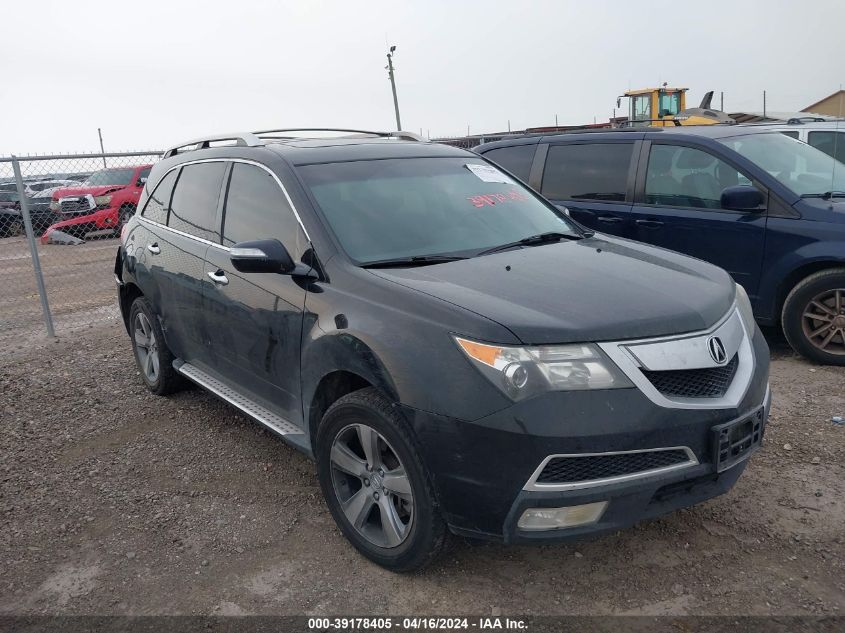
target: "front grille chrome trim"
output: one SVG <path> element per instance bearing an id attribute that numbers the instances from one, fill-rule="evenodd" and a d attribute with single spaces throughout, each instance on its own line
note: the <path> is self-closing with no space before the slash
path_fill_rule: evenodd
<path id="1" fill-rule="evenodd" d="M 694 453 L 688 446 L 676 446 L 626 451 L 617 451 L 594 453 L 555 454 L 548 456 L 543 460 L 523 487 L 523 490 L 538 492 L 553 492 L 579 490 L 633 481 L 657 475 L 665 474 L 699 465 L 699 462 Z M 687 454 L 688 461 L 663 467 L 640 471 L 623 475 L 590 480 L 567 483 L 539 483 L 538 480 L 547 465 L 551 460 L 561 458 L 577 458 L 631 454 L 665 451 L 676 451 L 681 450 Z"/>
<path id="2" fill-rule="evenodd" d="M 738 407 L 750 387 L 756 368 L 756 362 L 751 342 L 754 326 L 744 322 L 738 308 L 735 304 L 717 324 L 706 330 L 676 336 L 598 343 L 600 347 L 641 392 L 654 403 L 664 408 L 687 409 L 732 409 Z M 661 393 L 642 372 L 645 364 L 634 354 L 635 349 L 639 354 L 645 345 L 659 350 L 660 346 L 665 346 L 667 366 L 650 365 L 648 369 L 657 371 L 683 369 L 681 364 L 697 356 L 702 343 L 710 337 L 723 335 L 728 339 L 736 340 L 739 363 L 731 384 L 722 397 L 694 398 L 668 397 Z M 699 362 L 687 367 L 691 369 L 715 365 L 711 360 L 709 365 Z"/>

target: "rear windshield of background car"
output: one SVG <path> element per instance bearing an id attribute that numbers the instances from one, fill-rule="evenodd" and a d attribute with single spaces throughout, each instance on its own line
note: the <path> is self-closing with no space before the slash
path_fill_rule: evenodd
<path id="1" fill-rule="evenodd" d="M 527 183 L 529 176 L 537 144 L 528 144 L 494 149 L 484 153 L 484 157 L 496 163 L 515 175 Z"/>
<path id="2" fill-rule="evenodd" d="M 545 232 L 576 232 L 564 216 L 537 198 L 525 187 L 488 163 L 468 156 L 464 158 L 413 158 L 347 162 L 302 166 L 298 169 L 313 193 L 326 219 L 345 250 L 353 260 L 362 263 L 394 258 L 446 254 L 474 254 L 484 249 Z"/>
<path id="3" fill-rule="evenodd" d="M 591 144 L 577 144 L 557 145 L 549 148 L 542 183 L 542 194 L 548 198 L 555 200 L 576 200 L 625 201 L 626 195 L 628 174 L 633 148 L 633 143 L 595 143 Z"/>
<path id="4" fill-rule="evenodd" d="M 135 169 L 131 168 L 128 169 L 109 169 L 96 172 L 87 179 L 86 184 L 92 186 L 117 185 L 127 185 L 131 183 Z"/>

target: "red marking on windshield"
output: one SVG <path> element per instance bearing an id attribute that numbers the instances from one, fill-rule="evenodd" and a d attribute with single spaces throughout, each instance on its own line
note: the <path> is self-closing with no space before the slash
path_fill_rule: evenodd
<path id="1" fill-rule="evenodd" d="M 529 199 L 528 195 L 515 189 L 499 193 L 483 194 L 467 197 L 474 207 L 479 208 L 486 206 L 494 206 L 499 203 L 503 203 L 511 201 L 525 201 Z"/>

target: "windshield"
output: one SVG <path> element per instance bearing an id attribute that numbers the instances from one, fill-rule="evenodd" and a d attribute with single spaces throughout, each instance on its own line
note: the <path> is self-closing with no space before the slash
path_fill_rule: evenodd
<path id="1" fill-rule="evenodd" d="M 845 191 L 845 165 L 827 154 L 807 144 L 780 133 L 761 133 L 749 135 L 725 138 L 719 140 L 759 166 L 795 193 L 802 196 L 823 194 L 830 191 Z"/>
<path id="2" fill-rule="evenodd" d="M 134 172 L 134 168 L 128 169 L 107 169 L 96 172 L 89 177 L 85 183 L 88 186 L 120 185 L 127 185 L 131 183 Z"/>
<path id="3" fill-rule="evenodd" d="M 461 158 L 415 158 L 346 162 L 304 166 L 299 169 L 333 231 L 350 257 L 361 264 L 396 258 L 436 255 L 468 255 L 545 232 L 578 233 L 568 221 L 524 187 L 481 159 L 469 156 Z"/>

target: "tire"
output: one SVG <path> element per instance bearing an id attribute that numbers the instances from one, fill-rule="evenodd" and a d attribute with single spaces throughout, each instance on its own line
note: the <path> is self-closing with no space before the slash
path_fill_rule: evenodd
<path id="1" fill-rule="evenodd" d="M 118 214 L 118 222 L 115 231 L 117 235 L 120 235 L 123 227 L 133 216 L 136 210 L 134 206 L 130 205 L 124 205 L 120 207 Z"/>
<path id="2" fill-rule="evenodd" d="M 13 220 L 8 226 L 7 235 L 10 237 L 16 237 L 21 235 L 24 233 L 24 229 L 22 221 L 18 220 Z"/>
<path id="3" fill-rule="evenodd" d="M 427 473 L 405 422 L 395 411 L 389 402 L 375 388 L 366 388 L 346 395 L 335 402 L 324 415 L 317 434 L 317 466 L 320 485 L 329 508 L 339 528 L 361 554 L 384 568 L 396 572 L 410 572 L 418 570 L 430 563 L 445 548 L 448 532 Z M 368 453 L 362 449 L 361 437 L 373 437 L 371 430 L 375 432 L 376 459 L 367 460 Z M 356 526 L 346 513 L 360 520 L 361 525 Z M 338 468 L 339 461 L 348 467 L 348 471 Z M 334 454 L 345 455 L 343 459 L 332 458 Z"/>
<path id="4" fill-rule="evenodd" d="M 822 364 L 845 366 L 845 267 L 820 271 L 808 276 L 795 286 L 785 300 L 782 315 L 783 330 L 788 343 L 802 356 Z"/>
<path id="5" fill-rule="evenodd" d="M 174 357 L 166 345 L 163 333 L 149 302 L 143 297 L 138 297 L 132 303 L 129 315 L 129 326 L 131 343 L 137 367 L 144 383 L 152 393 L 162 396 L 170 394 L 183 388 L 186 380 L 173 368 Z M 145 337 L 146 345 L 141 343 Z"/>

